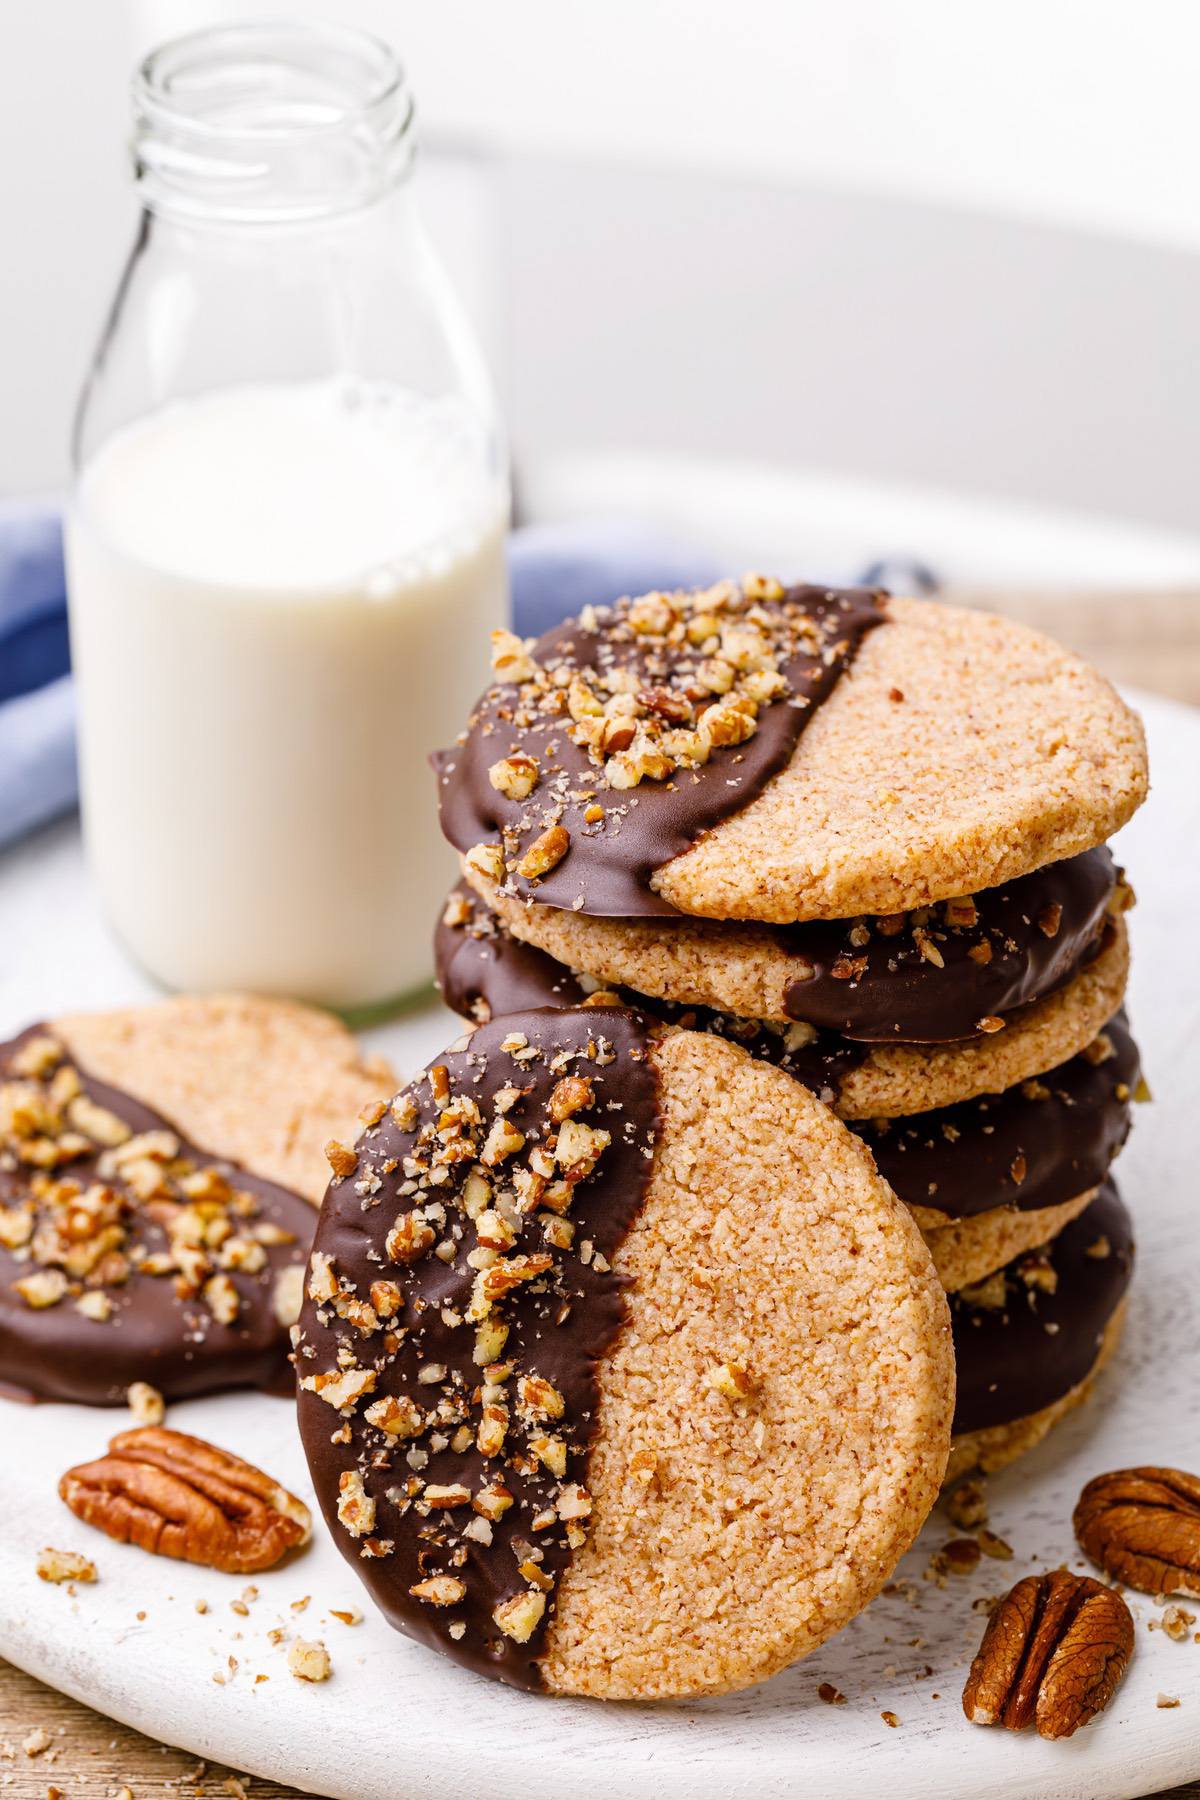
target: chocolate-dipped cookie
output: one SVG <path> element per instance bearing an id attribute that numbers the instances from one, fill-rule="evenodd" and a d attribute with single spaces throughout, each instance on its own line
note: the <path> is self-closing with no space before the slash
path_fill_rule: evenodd
<path id="1" fill-rule="evenodd" d="M 641 993 L 760 1019 L 798 1022 L 863 1043 L 952 1044 L 996 1034 L 1086 970 L 1111 940 L 1114 920 L 1132 904 L 1132 894 L 1106 848 L 1099 847 L 996 888 L 905 913 L 872 915 L 783 926 L 735 923 L 600 919 L 531 905 L 508 895 L 476 865 L 464 863 L 465 877 L 515 938 L 544 950 L 568 967 Z"/>
<path id="2" fill-rule="evenodd" d="M 1109 920 L 1108 942 L 1079 975 L 1047 998 L 1022 1009 L 1003 1030 L 947 1045 L 864 1044 L 797 1022 L 763 1020 L 607 984 L 598 973 L 578 973 L 519 937 L 520 926 L 494 912 L 463 883 L 450 896 L 435 933 L 437 975 L 446 1003 L 467 1019 L 486 1019 L 537 999 L 540 1004 L 577 1005 L 600 989 L 676 1023 L 725 1035 L 804 1081 L 846 1120 L 880 1120 L 947 1107 L 1008 1089 L 1064 1062 L 1089 1046 L 1121 1004 L 1128 968 L 1128 941 L 1122 917 Z M 989 1204 L 1008 1203 L 1007 1193 Z"/>
<path id="3" fill-rule="evenodd" d="M 868 1601 L 917 1531 L 941 1478 L 953 1397 L 946 1305 L 913 1222 L 879 1178 L 866 1151 L 805 1088 L 718 1036 L 666 1028 L 632 1009 L 596 1007 L 531 1012 L 483 1026 L 437 1061 L 370 1124 L 353 1148 L 333 1146 L 334 1177 L 318 1225 L 297 1347 L 300 1425 L 317 1493 L 335 1538 L 395 1626 L 485 1675 L 548 1692 L 646 1698 L 727 1692 L 764 1678 L 820 1643 Z"/>
<path id="4" fill-rule="evenodd" d="M 1092 1379 L 1117 1345 L 1134 1257 L 1131 1219 L 1110 1179 L 1088 1208 L 1062 1230 L 1041 1252 L 1020 1258 L 979 1286 L 950 1296 L 958 1379 L 950 1479 L 974 1467 L 994 1470 L 1035 1445 L 1064 1414 L 1085 1399 Z"/>
<path id="5" fill-rule="evenodd" d="M 1031 1213 L 1060 1205 L 1099 1185 L 1129 1132 L 1133 1102 L 1141 1084 L 1140 1055 L 1122 1010 L 1078 1054 L 1062 1064 L 1003 1091 L 909 1117 L 858 1122 L 851 1128 L 868 1144 L 880 1170 L 894 1190 L 913 1209 L 922 1226 L 933 1228 L 975 1217 L 1001 1206 Z"/>
<path id="6" fill-rule="evenodd" d="M 590 611 L 531 645 L 500 633 L 494 658 L 495 675 L 458 744 L 437 759 L 443 830 L 509 896 L 548 908 L 623 921 L 675 915 L 780 922 L 894 914 L 995 887 L 1103 843 L 1145 798 L 1147 775 L 1141 723 L 1095 671 L 1047 638 L 1010 621 L 927 601 L 898 600 L 860 590 L 791 589 L 757 578 L 695 593 L 656 594 Z"/>
<path id="7" fill-rule="evenodd" d="M 264 1174 L 267 1168 L 292 1168 L 310 1193 L 323 1162 L 321 1139 L 346 1126 L 385 1077 L 358 1062 L 352 1039 L 332 1020 L 302 1008 L 232 997 L 218 1001 L 184 1000 L 129 1012 L 89 1015 L 31 1027 L 0 1048 L 0 1387 L 8 1396 L 118 1405 L 134 1382 L 148 1382 L 170 1400 L 239 1386 L 291 1392 L 289 1327 L 295 1320 L 314 1216 L 310 1199 Z M 201 1142 L 180 1127 L 181 1114 L 204 1127 Z M 297 1108 L 306 1115 L 299 1144 L 295 1130 Z"/>
<path id="8" fill-rule="evenodd" d="M 918 1221 L 943 1284 L 950 1290 L 979 1281 L 1023 1251 L 1043 1245 L 1089 1204 L 1129 1131 L 1132 1102 L 1141 1080 L 1138 1050 L 1121 1012 L 1074 1059 L 1005 1091 L 907 1117 L 865 1119 L 850 1126 L 868 1145 L 881 1172 Z M 533 1003 L 567 1006 L 619 1000 L 677 1025 L 726 1037 L 804 1083 L 829 1105 L 842 1106 L 842 1082 L 876 1053 L 829 1033 L 811 1033 L 637 995 L 625 989 L 607 992 L 515 938 L 467 887 L 460 884 L 446 903 L 435 934 L 435 961 L 443 997 L 464 1018 L 483 1019 Z"/>

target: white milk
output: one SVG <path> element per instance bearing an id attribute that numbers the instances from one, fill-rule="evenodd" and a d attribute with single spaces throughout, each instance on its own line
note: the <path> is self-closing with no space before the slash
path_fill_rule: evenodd
<path id="1" fill-rule="evenodd" d="M 330 381 L 232 388 L 169 406 L 111 437 L 84 470 L 67 528 L 72 645 L 79 681 L 84 818 L 89 849 L 114 925 L 143 964 L 168 985 L 194 989 L 237 987 L 356 1008 L 409 992 L 430 977 L 430 935 L 454 868 L 438 830 L 429 752 L 452 741 L 487 678 L 487 633 L 505 617 L 504 492 L 485 470 L 478 431 L 458 404 Z"/>

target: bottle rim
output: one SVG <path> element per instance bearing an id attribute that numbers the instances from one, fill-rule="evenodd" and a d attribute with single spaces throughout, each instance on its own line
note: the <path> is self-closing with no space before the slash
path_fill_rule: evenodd
<path id="1" fill-rule="evenodd" d="M 330 23 L 265 21 L 206 28 L 173 38 L 153 49 L 136 68 L 132 83 L 134 177 L 150 208 L 217 221 L 285 222 L 357 209 L 401 180 L 411 163 L 414 104 L 402 63 L 385 40 L 355 28 Z"/>

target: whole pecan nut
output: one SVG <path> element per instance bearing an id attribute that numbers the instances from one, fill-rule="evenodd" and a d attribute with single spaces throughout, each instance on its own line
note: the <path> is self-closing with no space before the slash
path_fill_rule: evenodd
<path id="1" fill-rule="evenodd" d="M 963 1711 L 970 1722 L 1020 1731 L 1033 1724 L 1042 1738 L 1065 1739 L 1105 1708 L 1123 1676 L 1134 1644 L 1133 1619 L 1123 1599 L 1098 1581 L 1059 1570 L 1020 1580 L 994 1610 L 971 1668 L 963 1693 Z"/>
<path id="2" fill-rule="evenodd" d="M 59 1495 L 76 1515 L 118 1541 L 134 1544 L 147 1551 L 237 1574 L 258 1572 L 272 1566 L 290 1549 L 307 1541 L 312 1530 L 309 1509 L 279 1484 L 246 1461 L 203 1440 L 165 1428 L 151 1427 L 122 1432 L 110 1441 L 108 1455 L 70 1469 L 59 1481 Z"/>
<path id="3" fill-rule="evenodd" d="M 1200 1477 L 1170 1468 L 1143 1466 L 1099 1475 L 1085 1486 L 1072 1516 L 1076 1539 L 1089 1557 L 1122 1583 L 1148 1593 L 1200 1595 Z"/>

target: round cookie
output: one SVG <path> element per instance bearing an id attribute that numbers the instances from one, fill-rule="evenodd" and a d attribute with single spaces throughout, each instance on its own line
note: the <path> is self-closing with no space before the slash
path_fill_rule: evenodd
<path id="1" fill-rule="evenodd" d="M 979 1286 L 950 1296 L 957 1376 L 952 1477 L 972 1466 L 997 1468 L 1040 1441 L 1052 1424 L 1086 1395 L 1088 1384 L 1116 1344 L 1135 1255 L 1130 1217 L 1111 1181 L 1106 1181 L 1095 1200 L 1040 1253 L 1017 1260 Z"/>
<path id="2" fill-rule="evenodd" d="M 942 1285 L 951 1292 L 979 1283 L 1014 1259 L 1049 1243 L 1061 1230 L 1088 1207 L 1096 1197 L 1097 1189 L 1091 1189 L 1061 1204 L 1029 1212 L 1006 1206 L 934 1228 L 921 1224 L 921 1230 Z"/>
<path id="3" fill-rule="evenodd" d="M 1123 1003 L 1129 968 L 1129 942 L 1124 920 L 1117 919 L 1101 953 L 1063 989 L 1023 1010 L 1000 1032 L 952 1046 L 897 1045 L 873 1047 L 870 1056 L 843 1076 L 835 1109 L 842 1118 L 858 1120 L 899 1116 L 940 1108 L 1009 1089 L 1063 1063 L 1086 1048 Z"/>
<path id="4" fill-rule="evenodd" d="M 993 886 L 1103 842 L 1128 820 L 1147 795 L 1148 775 L 1142 722 L 1094 669 L 1041 633 L 1002 618 L 930 601 L 887 600 L 888 625 L 867 637 L 851 669 L 806 731 L 788 767 L 758 801 L 711 833 L 656 878 L 656 891 L 681 911 L 719 918 L 781 920 L 898 912 Z"/>
<path id="5" fill-rule="evenodd" d="M 1094 1382 L 1118 1348 L 1125 1321 L 1126 1301 L 1122 1299 L 1105 1328 L 1098 1353 L 1087 1376 L 1055 1401 L 1021 1419 L 955 1436 L 945 1478 L 948 1485 L 973 1472 L 992 1474 L 1035 1448 L 1062 1419 L 1089 1399 Z"/>
<path id="6" fill-rule="evenodd" d="M 143 1007 L 66 1015 L 53 1024 L 73 1053 L 100 1079 L 140 1094 L 187 1136 L 320 1203 L 329 1174 L 323 1148 L 329 1136 L 349 1133 L 362 1106 L 394 1087 L 394 1074 L 383 1058 L 364 1058 L 354 1037 L 333 1015 L 299 1003 L 240 994 L 179 996 Z"/>
<path id="7" fill-rule="evenodd" d="M 1066 985 L 1101 949 L 1107 922 L 1130 906 L 1133 897 L 1106 848 L 1097 848 L 995 888 L 902 915 L 809 922 L 792 926 L 598 919 L 525 903 L 505 894 L 476 868 L 463 865 L 468 881 L 517 938 L 535 945 L 569 967 L 637 992 L 759 1019 L 799 1021 L 862 1042 L 956 1042 L 995 1031 L 997 1022 Z"/>
<path id="8" fill-rule="evenodd" d="M 443 830 L 461 852 L 504 842 L 496 879 L 542 906 L 626 919 L 671 914 L 773 922 L 897 913 L 1000 884 L 1101 843 L 1129 818 L 1146 794 L 1147 768 L 1141 723 L 1093 669 L 1046 637 L 1011 621 L 938 603 L 814 589 L 787 589 L 757 580 L 696 594 L 656 595 L 589 612 L 528 647 L 509 637 L 500 643 L 496 683 L 481 701 L 458 745 L 437 759 Z M 810 663 L 802 661 L 797 619 L 807 610 L 812 619 Z"/>
<path id="9" fill-rule="evenodd" d="M 10 1394 L 97 1405 L 120 1404 L 132 1383 L 147 1382 L 170 1399 L 244 1386 L 291 1392 L 289 1328 L 296 1316 L 314 1217 L 310 1199 L 262 1174 L 270 1162 L 300 1171 L 311 1195 L 322 1141 L 349 1128 L 364 1100 L 381 1089 L 380 1075 L 355 1066 L 354 1042 L 335 1022 L 301 1008 L 233 999 L 175 1001 L 126 1013 L 88 1015 L 30 1028 L 0 1050 L 0 1387 Z M 306 1115 L 297 1142 L 294 1077 Z"/>
<path id="10" fill-rule="evenodd" d="M 627 1008 L 540 1010 L 481 1027 L 438 1061 L 342 1156 L 320 1218 L 299 1337 L 300 1425 L 318 1496 L 337 1541 L 394 1625 L 493 1678 L 559 1693 L 646 1699 L 729 1692 L 765 1678 L 825 1640 L 870 1600 L 920 1526 L 943 1474 L 954 1382 L 944 1300 L 912 1220 L 879 1179 L 865 1150 L 798 1083 L 711 1035 L 663 1029 Z"/>
<path id="11" fill-rule="evenodd" d="M 852 1127 L 867 1144 L 888 1184 L 909 1205 L 922 1228 L 934 1229 L 1010 1207 L 1030 1214 L 1056 1207 L 1099 1185 L 1129 1134 L 1133 1104 L 1141 1085 L 1140 1055 L 1123 1012 L 1118 1012 L 1077 1056 L 1046 1072 L 999 1093 L 902 1119 L 878 1119 Z"/>
<path id="12" fill-rule="evenodd" d="M 1128 940 L 1123 917 L 1110 921 L 1102 950 L 1069 984 L 1017 1013 L 1003 1029 L 955 1045 L 860 1045 L 798 1025 L 766 1026 L 755 1019 L 681 1005 L 618 989 L 611 992 L 683 1024 L 702 1019 L 705 1028 L 732 1037 L 808 1084 L 844 1119 L 859 1121 L 895 1118 L 998 1093 L 1068 1060 L 1086 1048 L 1121 1005 L 1128 972 Z M 523 922 L 531 913 L 522 907 L 514 920 L 494 914 L 462 886 L 451 895 L 435 933 L 435 955 L 439 981 L 448 1006 L 475 1021 L 531 1003 L 569 1005 L 584 1003 L 599 988 L 609 991 L 603 973 L 577 974 L 520 937 Z M 562 915 L 541 910 L 539 919 L 559 919 Z"/>

